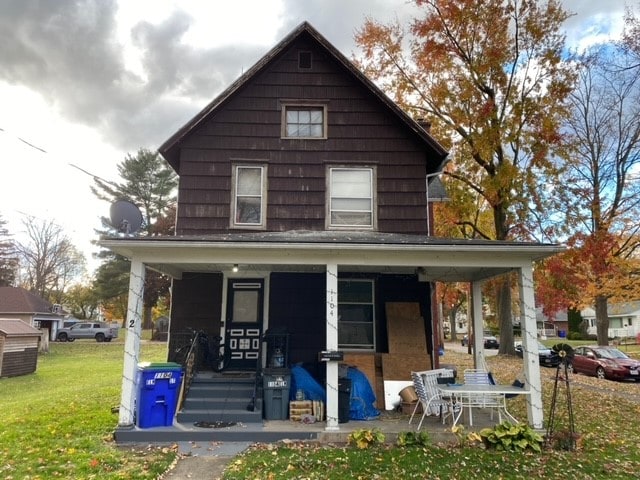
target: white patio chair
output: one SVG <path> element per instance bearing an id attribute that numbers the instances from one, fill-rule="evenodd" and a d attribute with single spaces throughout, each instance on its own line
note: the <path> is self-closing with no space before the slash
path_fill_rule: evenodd
<path id="1" fill-rule="evenodd" d="M 469 394 L 463 401 L 469 412 L 469 425 L 473 426 L 473 408 L 490 408 L 491 419 L 493 419 L 493 411 L 497 410 L 499 417 L 499 422 L 502 422 L 501 410 L 504 406 L 504 395 L 500 394 L 483 393 L 477 394 Z M 465 369 L 463 374 L 464 383 L 470 385 L 489 385 L 493 384 L 489 376 L 489 372 L 483 369 Z"/>
<path id="2" fill-rule="evenodd" d="M 438 387 L 437 378 L 441 376 L 452 376 L 454 371 L 446 369 L 439 369 L 430 371 L 410 372 L 418 400 L 409 420 L 409 424 L 411 424 L 419 405 L 422 407 L 422 416 L 416 430 L 420 430 L 423 421 L 426 416 L 435 415 L 440 416 L 443 424 L 445 423 L 447 417 L 452 414 L 452 407 L 448 399 L 444 399 Z"/>

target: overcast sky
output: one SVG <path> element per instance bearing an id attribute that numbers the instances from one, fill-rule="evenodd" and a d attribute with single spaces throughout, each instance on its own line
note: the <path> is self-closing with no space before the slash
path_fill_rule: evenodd
<path id="1" fill-rule="evenodd" d="M 413 7 L 403 0 L 162 0 L 0 0 L 0 215 L 9 222 L 9 229 L 19 240 L 23 228 L 19 220 L 26 214 L 57 221 L 82 251 L 94 251 L 89 243 L 101 215 L 108 215 L 108 206 L 94 199 L 89 190 L 91 178 L 72 165 L 109 180 L 117 180 L 115 167 L 129 153 L 133 154 L 141 147 L 155 149 L 167 138 L 301 22 L 308 21 L 349 58 L 357 50 L 352 36 L 367 16 L 383 21 L 410 16 Z M 568 44 L 578 47 L 620 35 L 625 2 L 621 0 L 564 0 L 565 7 L 576 14 L 566 22 Z"/>

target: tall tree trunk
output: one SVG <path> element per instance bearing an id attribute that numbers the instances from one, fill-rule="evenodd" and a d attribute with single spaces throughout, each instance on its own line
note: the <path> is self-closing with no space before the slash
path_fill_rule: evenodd
<path id="1" fill-rule="evenodd" d="M 451 331 L 450 336 L 451 340 L 455 342 L 457 339 L 457 332 L 456 317 L 458 309 L 459 308 L 452 308 L 449 313 L 450 333 Z"/>
<path id="2" fill-rule="evenodd" d="M 497 287 L 497 314 L 499 322 L 500 331 L 499 342 L 499 354 L 504 354 L 515 355 L 513 335 L 512 309 L 511 306 L 511 288 L 508 274 L 499 280 L 500 282 Z"/>
<path id="3" fill-rule="evenodd" d="M 597 343 L 604 346 L 608 345 L 608 332 L 609 328 L 608 305 L 607 297 L 603 295 L 597 295 L 595 299 L 596 326 L 597 330 Z"/>
<path id="4" fill-rule="evenodd" d="M 499 345 L 499 354 L 515 355 L 515 351 L 513 335 L 513 329 L 511 297 L 511 275 L 503 275 L 499 280 L 496 297 L 497 305 L 497 315 L 498 323 L 500 330 Z M 494 218 L 494 224 L 496 232 L 496 240 L 508 240 L 509 224 L 508 219 L 506 202 L 503 200 L 493 206 Z M 500 198 L 504 199 L 509 198 L 509 193 L 505 191 L 501 191 Z"/>
<path id="5" fill-rule="evenodd" d="M 152 318 L 152 310 L 153 306 L 151 305 L 145 305 L 143 309 L 143 328 L 146 329 L 151 329 L 153 325 Z"/>

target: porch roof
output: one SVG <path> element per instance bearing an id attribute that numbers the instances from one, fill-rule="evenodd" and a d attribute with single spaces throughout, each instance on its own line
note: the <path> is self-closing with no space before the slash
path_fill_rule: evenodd
<path id="1" fill-rule="evenodd" d="M 198 236 L 113 237 L 101 239 L 100 245 L 128 258 L 136 258 L 149 267 L 179 279 L 184 272 L 206 272 L 229 271 L 235 265 L 256 270 L 301 271 L 324 272 L 328 262 L 353 272 L 419 273 L 421 280 L 449 282 L 482 280 L 503 274 L 562 251 L 565 247 L 555 244 L 457 239 L 400 234 L 353 231 L 289 231 L 285 232 L 258 232 L 221 234 Z"/>

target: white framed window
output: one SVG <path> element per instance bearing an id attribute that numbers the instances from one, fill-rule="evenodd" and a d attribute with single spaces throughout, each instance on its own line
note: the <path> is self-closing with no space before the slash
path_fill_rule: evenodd
<path id="1" fill-rule="evenodd" d="M 265 228 L 266 190 L 266 166 L 262 165 L 234 165 L 232 177 L 232 208 L 231 227 L 254 228 Z"/>
<path id="2" fill-rule="evenodd" d="M 367 279 L 338 280 L 338 346 L 342 349 L 375 350 L 375 322 L 374 281 Z"/>
<path id="3" fill-rule="evenodd" d="M 375 225 L 374 204 L 374 196 L 375 172 L 373 168 L 356 168 L 330 167 L 329 171 L 327 228 L 350 228 L 373 229 Z"/>
<path id="4" fill-rule="evenodd" d="M 282 115 L 282 138 L 326 139 L 326 106 L 319 105 L 283 104 Z"/>

